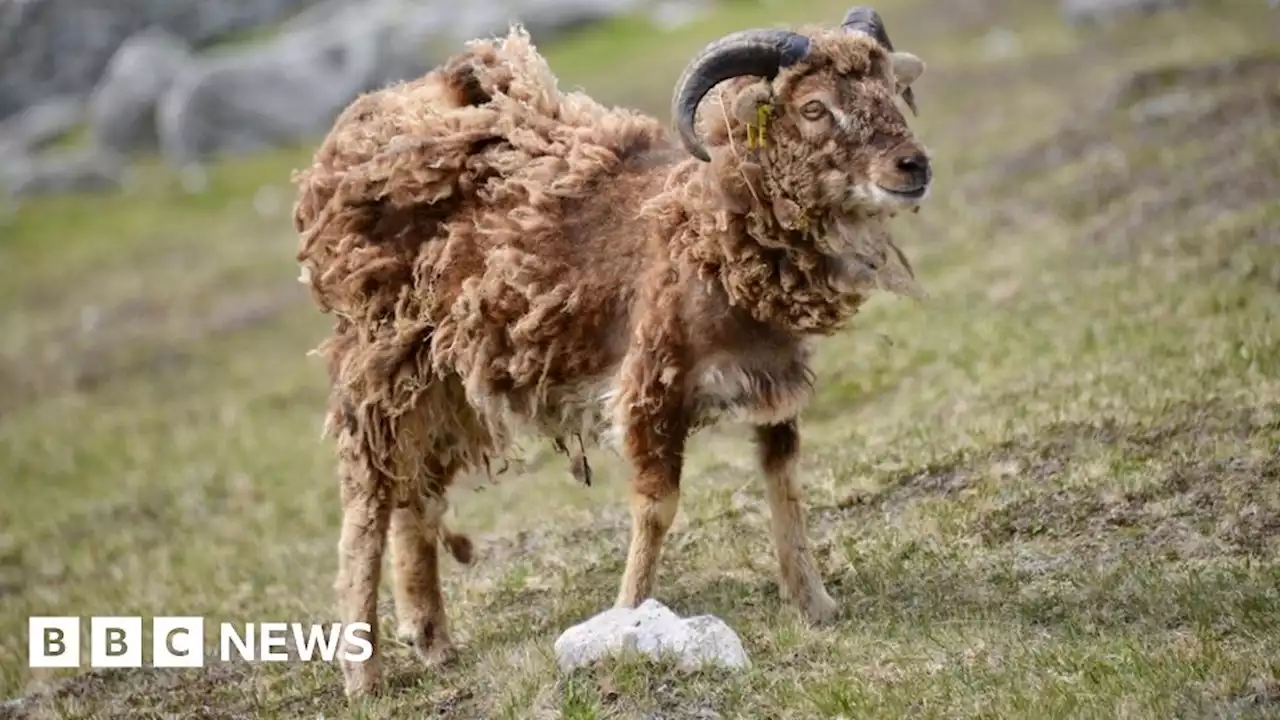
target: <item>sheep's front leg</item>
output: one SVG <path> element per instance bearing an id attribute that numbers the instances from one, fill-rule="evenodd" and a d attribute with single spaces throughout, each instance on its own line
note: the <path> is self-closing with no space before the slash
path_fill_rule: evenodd
<path id="1" fill-rule="evenodd" d="M 632 529 L 626 566 L 615 606 L 634 608 L 652 593 L 663 541 L 677 514 L 679 495 L 678 476 L 662 470 L 651 469 L 638 471 L 630 490 L 630 503 L 632 519 Z"/>
<path id="2" fill-rule="evenodd" d="M 634 473 L 629 491 L 632 520 L 632 529 L 627 561 L 615 607 L 635 607 L 651 594 L 664 539 L 676 516 L 680 491 L 679 487 L 687 425 L 678 391 L 680 383 L 669 374 L 660 381 L 656 380 L 641 392 L 642 399 L 630 403 L 625 440 L 627 454 L 633 466 Z"/>
<path id="3" fill-rule="evenodd" d="M 809 620 L 816 623 L 829 622 L 837 616 L 839 607 L 826 591 L 816 562 L 809 547 L 802 491 L 796 479 L 795 466 L 798 458 L 800 438 L 796 419 L 784 423 L 756 426 L 756 441 L 766 482 L 766 492 L 771 518 L 771 525 L 779 567 L 782 594 L 802 611 Z"/>
<path id="4" fill-rule="evenodd" d="M 381 679 L 382 674 L 378 635 L 377 602 L 382 560 L 391 509 L 389 481 L 385 476 L 362 463 L 344 458 L 341 469 L 342 477 L 341 495 L 343 514 L 339 543 L 339 566 L 335 586 L 338 596 L 340 619 L 343 624 L 368 623 L 368 633 L 355 631 L 367 639 L 372 647 L 372 655 L 363 661 L 344 660 L 347 649 L 344 637 L 339 653 L 347 697 L 359 696 L 373 691 Z"/>
<path id="5" fill-rule="evenodd" d="M 446 506 L 444 498 L 433 494 L 425 497 L 414 487 L 406 487 L 407 497 L 401 497 L 391 516 L 391 542 L 393 574 L 393 588 L 398 626 L 397 637 L 412 645 L 417 656 L 428 666 L 444 663 L 456 656 L 448 631 L 447 620 L 441 586 L 438 549 L 442 518 Z M 432 486 L 443 494 L 445 483 L 432 480 Z"/>

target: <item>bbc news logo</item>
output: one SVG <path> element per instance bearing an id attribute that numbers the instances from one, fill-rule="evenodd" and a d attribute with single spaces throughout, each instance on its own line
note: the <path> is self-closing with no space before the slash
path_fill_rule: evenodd
<path id="1" fill-rule="evenodd" d="M 300 660 L 307 661 L 317 658 L 331 663 L 346 640 L 342 659 L 352 662 L 362 662 L 372 657 L 372 644 L 360 632 L 369 633 L 368 623 L 306 625 L 299 623 L 272 622 L 236 624 L 223 622 L 219 626 L 218 648 L 220 661 L 231 662 L 237 655 L 240 660 L 285 662 L 293 659 L 289 651 L 289 640 L 293 639 L 293 648 Z M 143 666 L 144 634 L 142 617 L 89 617 L 89 666 L 96 668 L 135 668 Z M 203 667 L 205 660 L 204 618 L 195 616 L 157 617 L 152 618 L 151 667 L 180 668 Z M 29 617 L 29 668 L 76 668 L 81 666 L 81 617 Z"/>

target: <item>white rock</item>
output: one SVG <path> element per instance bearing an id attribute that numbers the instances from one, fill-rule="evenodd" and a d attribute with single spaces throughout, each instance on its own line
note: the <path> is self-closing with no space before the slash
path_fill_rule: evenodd
<path id="1" fill-rule="evenodd" d="M 29 705 L 33 704 L 29 698 L 25 697 L 18 697 L 16 698 L 0 701 L 0 712 L 9 713 L 14 713 L 14 718 L 21 716 L 17 714 L 25 710 Z"/>
<path id="2" fill-rule="evenodd" d="M 720 619 L 710 615 L 682 619 L 657 600 L 647 599 L 638 608 L 612 608 L 568 629 L 555 641 L 554 650 L 561 670 L 568 671 L 629 649 L 656 660 L 667 654 L 673 655 L 682 669 L 693 669 L 707 664 L 733 668 L 748 668 L 750 664 L 741 640 L 735 632 Z"/>

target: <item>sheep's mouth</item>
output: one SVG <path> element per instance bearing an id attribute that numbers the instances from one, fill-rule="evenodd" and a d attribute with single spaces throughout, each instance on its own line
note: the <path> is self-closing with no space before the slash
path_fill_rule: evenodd
<path id="1" fill-rule="evenodd" d="M 917 200 L 923 198 L 928 190 L 928 183 L 911 187 L 903 188 L 895 188 L 877 184 L 878 189 L 894 197 L 911 200 Z"/>

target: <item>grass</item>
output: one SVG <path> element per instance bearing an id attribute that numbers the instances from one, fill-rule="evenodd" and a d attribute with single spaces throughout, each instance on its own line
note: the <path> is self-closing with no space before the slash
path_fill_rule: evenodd
<path id="1" fill-rule="evenodd" d="M 598 452 L 594 487 L 578 487 L 561 458 L 533 442 L 525 466 L 490 488 L 458 490 L 452 524 L 478 539 L 475 567 L 447 566 L 447 602 L 463 655 L 458 665 L 427 674 L 404 647 L 389 647 L 390 693 L 348 707 L 336 668 L 320 663 L 212 663 L 200 670 L 37 671 L 25 668 L 28 615 L 202 615 L 216 622 L 330 620 L 339 510 L 328 445 L 319 440 L 323 369 L 304 356 L 328 328 L 295 281 L 288 172 L 306 161 L 306 147 L 215 166 L 204 194 L 187 194 L 159 168 L 144 168 L 128 195 L 42 199 L 0 223 L 0 697 L 29 697 L 0 710 L 0 717 L 409 717 L 1096 717 L 1101 718 L 1280 717 L 1280 229 L 1280 100 L 1275 61 L 1208 76 L 1194 68 L 1269 48 L 1279 20 L 1260 3 L 1241 0 L 1085 32 L 1065 27 L 1048 8 L 990 0 L 962 5 L 886 2 L 882 10 L 897 43 L 932 63 L 919 88 L 919 132 L 938 157 L 937 193 L 921 214 L 901 221 L 899 236 L 931 300 L 875 299 L 851 331 L 820 346 L 820 393 L 804 418 L 804 463 L 815 542 L 829 588 L 846 612 L 834 629 L 810 629 L 778 599 L 762 490 L 740 427 L 704 433 L 693 443 L 680 516 L 663 561 L 657 597 L 682 615 L 716 613 L 741 634 L 754 666 L 748 673 L 688 672 L 627 659 L 563 677 L 549 652 L 558 632 L 610 605 L 623 564 L 627 524 L 624 466 Z M 752 24 L 837 19 L 844 6 L 813 0 L 785 10 L 737 2 L 672 35 L 655 35 L 633 19 L 601 27 L 546 50 L 565 83 L 660 113 L 683 59 L 711 34 Z M 983 37 L 998 24 L 1020 38 L 1014 57 L 989 57 Z M 1149 69 L 1158 80 L 1112 91 Z"/>

